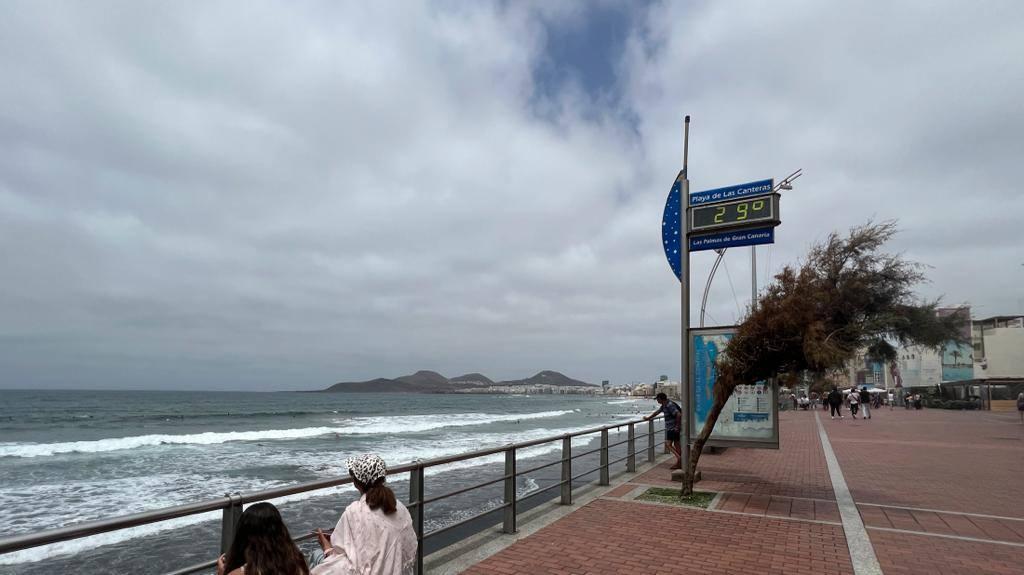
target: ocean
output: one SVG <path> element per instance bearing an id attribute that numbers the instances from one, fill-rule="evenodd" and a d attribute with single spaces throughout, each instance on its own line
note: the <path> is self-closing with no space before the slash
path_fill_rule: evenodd
<path id="1" fill-rule="evenodd" d="M 632 419 L 654 410 L 654 401 L 572 395 L 452 395 L 120 391 L 0 391 L 0 520 L 0 537 L 219 497 L 229 492 L 246 492 L 348 474 L 343 460 L 354 453 L 377 452 L 391 465 L 550 436 Z M 161 573 L 217 557 L 220 517 L 217 511 L 0 556 L 0 573 Z M 317 527 L 332 527 L 347 503 L 357 496 L 350 485 L 275 500 L 295 537 Z M 504 458 L 500 454 L 427 471 L 427 498 L 502 475 Z M 501 505 L 501 484 L 427 505 L 425 521 L 428 532 Z M 518 492 L 522 498 L 560 479 L 558 465 L 519 478 Z M 501 520 L 498 512 L 429 541 L 428 552 Z M 520 470 L 559 458 L 560 441 L 520 452 Z M 407 478 L 394 476 L 388 479 L 400 499 L 408 500 Z M 574 473 L 597 467 L 597 454 L 574 461 Z M 597 445 L 597 435 L 573 440 L 574 451 Z M 559 496 L 557 488 L 530 500 L 533 505 Z M 612 449 L 612 460 L 625 454 L 625 445 Z M 612 435 L 612 443 L 625 438 L 625 427 Z M 638 429 L 637 451 L 647 446 Z M 581 479 L 577 485 L 596 479 L 596 473 Z"/>

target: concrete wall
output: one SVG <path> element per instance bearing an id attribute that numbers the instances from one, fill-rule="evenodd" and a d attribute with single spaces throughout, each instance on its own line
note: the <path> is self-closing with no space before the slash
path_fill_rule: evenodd
<path id="1" fill-rule="evenodd" d="M 984 342 L 985 358 L 988 368 L 983 370 L 976 366 L 975 373 L 977 377 L 985 378 L 998 377 L 1024 377 L 1024 328 L 996 328 L 984 330 Z"/>
<path id="2" fill-rule="evenodd" d="M 942 375 L 942 363 L 940 354 L 935 351 L 916 346 L 897 349 L 899 357 L 898 361 L 903 387 L 927 386 L 926 385 L 934 386 L 940 383 Z"/>

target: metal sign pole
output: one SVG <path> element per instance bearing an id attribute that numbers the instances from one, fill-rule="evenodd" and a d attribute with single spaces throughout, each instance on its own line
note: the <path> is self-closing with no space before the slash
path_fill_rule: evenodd
<path id="1" fill-rule="evenodd" d="M 751 249 L 751 274 L 752 288 L 751 311 L 755 311 L 757 307 L 757 267 L 756 252 L 757 246 L 752 244 Z"/>
<path id="2" fill-rule="evenodd" d="M 686 462 L 683 472 L 695 480 L 699 476 L 689 463 L 694 435 L 703 424 L 697 416 L 699 407 L 713 400 L 705 394 L 697 401 L 697 392 L 704 389 L 703 384 L 699 386 L 696 365 L 711 361 L 692 347 L 696 338 L 705 332 L 690 327 L 691 278 L 690 257 L 692 252 L 715 250 L 720 255 L 712 271 L 712 277 L 726 248 L 770 244 L 775 242 L 775 227 L 780 225 L 780 190 L 790 190 L 792 182 L 801 175 L 801 169 L 789 175 L 777 187 L 773 179 L 758 180 L 690 193 L 688 173 L 689 115 L 684 120 L 683 167 L 674 180 L 666 201 L 662 221 L 662 243 L 670 267 L 680 282 L 681 346 L 681 368 L 680 391 L 685 405 L 680 433 L 680 451 Z M 764 414 L 759 397 L 753 397 L 753 411 L 746 405 L 750 418 L 743 421 L 761 421 L 766 415 L 776 423 L 770 438 L 763 433 L 755 435 L 721 431 L 727 438 L 712 436 L 706 445 L 742 445 L 747 447 L 778 448 L 777 417 L 773 414 Z M 752 312 L 757 305 L 756 251 L 751 249 Z M 710 283 L 710 277 L 701 308 L 701 327 Z M 759 396 L 764 394 L 765 389 L 756 389 L 751 392 Z M 774 381 L 770 390 L 773 397 L 776 390 Z"/>
<path id="3" fill-rule="evenodd" d="M 688 476 L 693 477 L 690 464 L 691 426 L 690 416 L 691 410 L 691 386 L 689 370 L 689 333 L 690 271 L 689 224 L 688 139 L 690 116 L 686 115 L 684 123 L 684 145 L 682 179 L 679 201 L 679 214 L 680 218 L 679 235 L 681 278 L 681 368 L 680 391 L 683 401 L 682 436 L 681 449 L 683 469 Z"/>

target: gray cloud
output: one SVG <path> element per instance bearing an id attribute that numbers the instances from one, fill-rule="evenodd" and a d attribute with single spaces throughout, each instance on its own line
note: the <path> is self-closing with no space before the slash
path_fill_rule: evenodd
<path id="1" fill-rule="evenodd" d="M 691 174 L 696 190 L 805 169 L 806 175 L 786 197 L 776 246 L 759 250 L 761 276 L 797 259 L 810 242 L 868 219 L 900 217 L 904 232 L 893 247 L 933 267 L 924 294 L 973 303 L 980 315 L 1020 312 L 1023 272 L 1018 228 L 1024 205 L 1013 171 L 1022 151 L 1020 7 L 993 3 L 969 13 L 954 5 L 828 7 L 815 3 L 645 5 L 614 64 L 616 86 L 590 94 L 570 72 L 560 85 L 546 45 L 562 30 L 579 31 L 588 14 L 577 7 L 517 4 L 365 6 L 210 3 L 182 8 L 160 3 L 24 4 L 6 4 L 0 23 L 0 178 L 0 386 L 315 388 L 343 379 L 396 375 L 420 368 L 517 378 L 547 367 L 587 379 L 631 380 L 678 372 L 678 288 L 660 251 L 660 211 L 681 156 L 681 117 L 693 114 Z M 714 284 L 709 313 L 719 323 L 730 323 L 749 298 L 748 250 L 738 250 Z M 694 282 L 704 282 L 712 257 L 694 256 Z"/>
<path id="2" fill-rule="evenodd" d="M 869 219 L 899 218 L 904 232 L 891 247 L 931 266 L 932 283 L 921 289 L 926 296 L 945 295 L 948 303 L 971 302 L 979 315 L 1021 312 L 1019 283 L 1024 278 L 1017 221 L 1024 208 L 1014 168 L 1024 148 L 1018 136 L 1024 117 L 1021 101 L 1012 95 L 1024 88 L 1024 68 L 1017 57 L 1022 9 L 1011 3 L 989 3 L 970 11 L 953 4 L 846 5 L 841 8 L 810 2 L 791 2 L 765 7 L 755 3 L 709 4 L 695 10 L 673 3 L 651 11 L 644 34 L 637 36 L 627 60 L 634 106 L 643 111 L 641 134 L 651 153 L 649 173 L 669 173 L 678 162 L 680 116 L 694 114 L 691 175 L 697 190 L 784 173 L 801 166 L 807 174 L 783 200 L 784 220 L 772 249 L 772 268 L 795 260 L 810 242 Z M 718 278 L 712 297 L 712 314 L 727 323 L 736 315 L 734 298 L 724 278 Z M 748 249 L 727 256 L 740 297 L 749 292 Z M 696 277 L 704 279 L 711 257 L 703 256 L 695 262 Z M 759 263 L 765 266 L 767 250 L 762 248 Z"/>

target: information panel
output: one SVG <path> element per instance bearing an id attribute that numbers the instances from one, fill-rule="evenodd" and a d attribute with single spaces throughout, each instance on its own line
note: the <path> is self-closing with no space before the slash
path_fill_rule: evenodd
<path id="1" fill-rule="evenodd" d="M 755 382 L 739 385 L 727 402 L 706 445 L 715 446 L 757 447 L 777 449 L 779 445 L 777 389 L 771 382 Z M 714 388 L 717 378 L 717 366 L 735 332 L 735 327 L 690 329 L 690 350 L 691 436 L 695 438 L 703 428 L 714 401 Z"/>

